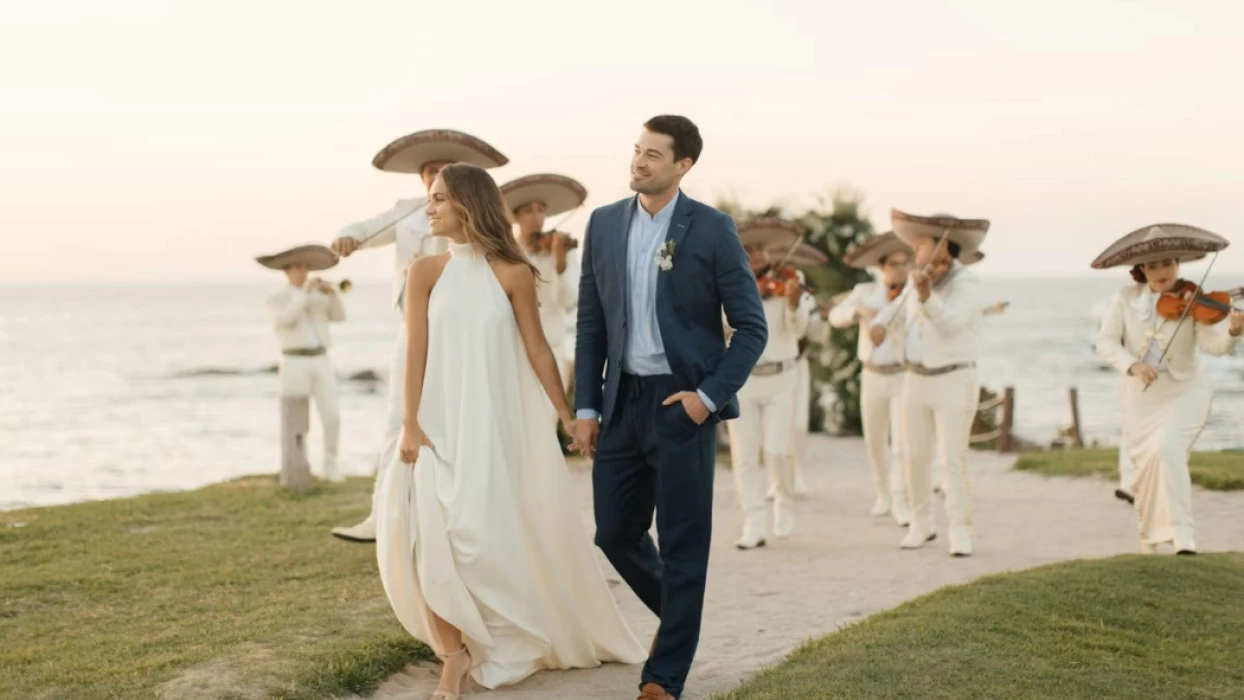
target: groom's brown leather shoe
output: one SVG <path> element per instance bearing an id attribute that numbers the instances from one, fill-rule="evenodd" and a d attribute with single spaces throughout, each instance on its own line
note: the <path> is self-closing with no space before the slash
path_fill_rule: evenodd
<path id="1" fill-rule="evenodd" d="M 668 693 L 662 688 L 654 683 L 648 683 L 641 688 L 641 693 L 636 700 L 676 700 L 676 698 Z"/>

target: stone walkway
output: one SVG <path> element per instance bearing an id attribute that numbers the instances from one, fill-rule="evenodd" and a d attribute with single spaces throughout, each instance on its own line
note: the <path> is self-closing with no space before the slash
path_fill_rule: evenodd
<path id="1" fill-rule="evenodd" d="M 964 560 L 948 557 L 943 517 L 937 540 L 919 551 L 903 551 L 898 548 L 903 532 L 892 519 L 869 517 L 873 496 L 861 440 L 813 436 L 810 443 L 809 494 L 798 504 L 795 536 L 785 542 L 771 538 L 766 548 L 744 552 L 732 547 L 741 523 L 730 472 L 724 467 L 717 472 L 713 547 L 702 638 L 683 700 L 703 700 L 733 688 L 756 671 L 775 664 L 804 642 L 943 586 L 963 583 L 994 572 L 1021 569 L 1069 559 L 1104 557 L 1139 551 L 1132 509 L 1112 496 L 1113 484 L 1102 480 L 1042 477 L 1008 470 L 1014 459 L 991 453 L 973 453 L 971 463 L 976 512 L 975 556 Z M 635 698 L 640 667 L 610 665 L 596 669 L 540 673 L 516 686 L 470 696 L 502 700 Z M 1244 494 L 1226 494 L 1194 489 L 1194 506 L 1200 551 L 1244 550 Z M 435 665 L 412 665 L 384 683 L 371 700 L 425 700 L 435 687 Z M 657 622 L 623 583 L 613 587 L 623 611 L 643 644 L 650 639 Z M 575 478 L 590 528 L 590 484 L 586 466 L 575 466 Z"/>

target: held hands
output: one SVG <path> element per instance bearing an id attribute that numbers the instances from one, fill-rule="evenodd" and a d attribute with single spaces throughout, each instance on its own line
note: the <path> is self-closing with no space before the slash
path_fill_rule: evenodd
<path id="1" fill-rule="evenodd" d="M 1150 365 L 1142 362 L 1136 362 L 1128 370 L 1128 374 L 1138 378 L 1147 386 L 1153 383 L 1158 377 L 1158 373 L 1156 369 Z"/>
<path id="2" fill-rule="evenodd" d="M 330 247 L 332 251 L 341 257 L 346 257 L 359 248 L 359 242 L 357 239 L 350 237 L 337 238 L 332 242 Z"/>
<path id="3" fill-rule="evenodd" d="M 663 405 L 666 406 L 681 402 L 683 408 L 692 421 L 699 425 L 703 424 L 707 419 L 710 413 L 708 408 L 700 397 L 697 391 L 681 391 L 671 396 L 664 400 Z"/>
<path id="4" fill-rule="evenodd" d="M 402 462 L 409 465 L 414 465 L 421 447 L 427 447 L 435 453 L 435 448 L 430 440 L 418 425 L 408 426 L 404 424 L 399 444 L 399 454 Z"/>
<path id="5" fill-rule="evenodd" d="M 600 430 L 598 419 L 591 419 L 579 419 L 568 425 L 567 431 L 573 438 L 571 448 L 578 451 L 589 459 L 593 459 Z M 563 418 L 563 424 L 567 425 L 566 418 Z"/>

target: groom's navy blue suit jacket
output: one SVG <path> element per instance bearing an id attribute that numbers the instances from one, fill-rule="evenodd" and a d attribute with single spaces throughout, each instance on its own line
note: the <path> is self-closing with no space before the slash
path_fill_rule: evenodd
<path id="1" fill-rule="evenodd" d="M 767 324 L 756 281 L 732 219 L 724 213 L 679 193 L 666 238 L 673 245 L 672 268 L 658 273 L 656 311 L 665 356 L 680 390 L 702 392 L 717 409 L 709 421 L 729 420 L 740 416 L 736 393 L 746 381 L 767 343 Z M 628 299 L 627 240 L 637 196 L 595 209 L 588 222 L 582 253 L 575 364 L 575 409 L 591 409 L 600 413 L 604 424 L 610 423 L 615 409 L 627 336 Z M 727 349 L 721 310 L 734 333 Z"/>

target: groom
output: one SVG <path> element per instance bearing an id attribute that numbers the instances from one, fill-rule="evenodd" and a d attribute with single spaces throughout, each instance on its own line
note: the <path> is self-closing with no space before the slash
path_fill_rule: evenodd
<path id="1" fill-rule="evenodd" d="M 630 187 L 639 195 L 595 210 L 588 221 L 582 255 L 576 345 L 576 445 L 594 460 L 593 478 L 596 542 L 635 593 L 661 620 L 642 678 L 640 700 L 666 700 L 680 695 L 698 644 L 709 555 L 717 423 L 740 415 L 735 393 L 744 384 L 767 343 L 767 325 L 754 277 L 730 216 L 681 194 L 678 185 L 700 156 L 703 144 L 697 127 L 683 116 L 652 117 L 645 125 L 632 155 Z M 729 348 L 725 347 L 722 310 L 734 334 Z M 655 509 L 660 552 L 648 535 Z"/>

